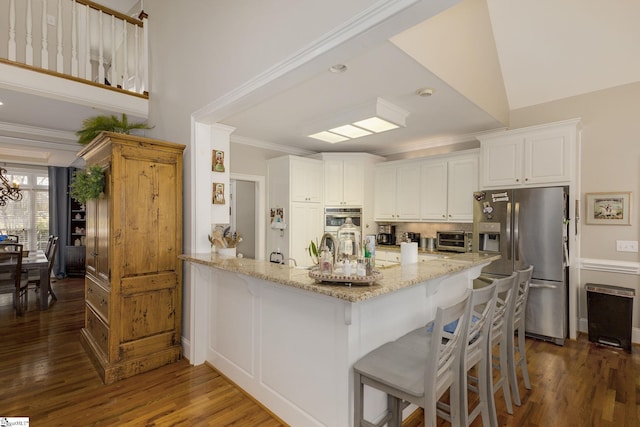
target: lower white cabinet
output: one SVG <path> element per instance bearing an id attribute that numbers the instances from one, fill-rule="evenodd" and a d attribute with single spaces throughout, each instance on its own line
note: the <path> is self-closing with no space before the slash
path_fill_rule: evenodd
<path id="1" fill-rule="evenodd" d="M 288 256 L 295 259 L 298 265 L 313 265 L 313 262 L 308 252 L 308 247 L 311 241 L 319 241 L 323 233 L 323 207 L 319 204 L 295 202 L 291 204 L 291 214 L 289 223 L 290 247 Z"/>

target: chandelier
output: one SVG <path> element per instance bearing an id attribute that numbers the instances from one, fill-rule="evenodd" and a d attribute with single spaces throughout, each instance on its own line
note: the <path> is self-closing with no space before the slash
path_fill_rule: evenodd
<path id="1" fill-rule="evenodd" d="M 5 206 L 7 200 L 18 201 L 22 200 L 23 195 L 19 188 L 19 184 L 15 181 L 10 183 L 6 177 L 7 171 L 5 168 L 0 167 L 0 206 Z"/>

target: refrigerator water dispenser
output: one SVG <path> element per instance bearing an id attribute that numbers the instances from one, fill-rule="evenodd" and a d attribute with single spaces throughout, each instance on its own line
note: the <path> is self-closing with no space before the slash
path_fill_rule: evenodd
<path id="1" fill-rule="evenodd" d="M 496 222 L 480 222 L 477 227 L 478 233 L 478 251 L 483 252 L 500 252 L 500 223 Z"/>

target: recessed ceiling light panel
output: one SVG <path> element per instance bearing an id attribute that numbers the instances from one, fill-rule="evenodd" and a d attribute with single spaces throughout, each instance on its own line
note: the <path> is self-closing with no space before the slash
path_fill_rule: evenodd
<path id="1" fill-rule="evenodd" d="M 352 125 L 346 125 L 338 127 L 329 130 L 330 132 L 345 136 L 351 138 L 356 138 L 366 136 L 371 134 L 372 132 L 366 130 Z"/>
<path id="2" fill-rule="evenodd" d="M 371 117 L 371 118 L 352 123 L 357 126 L 371 131 L 372 132 L 379 133 L 398 128 L 399 126 L 387 121 L 382 119 L 378 117 Z"/>
<path id="3" fill-rule="evenodd" d="M 326 131 L 322 131 L 314 134 L 308 135 L 308 137 L 320 140 L 331 143 L 335 143 L 345 141 L 349 139 L 349 138 L 330 132 Z"/>

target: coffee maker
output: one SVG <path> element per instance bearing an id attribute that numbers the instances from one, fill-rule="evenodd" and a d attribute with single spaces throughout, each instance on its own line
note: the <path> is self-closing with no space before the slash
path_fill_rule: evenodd
<path id="1" fill-rule="evenodd" d="M 395 245 L 396 237 L 396 225 L 379 225 L 379 231 L 377 235 L 377 245 Z"/>

